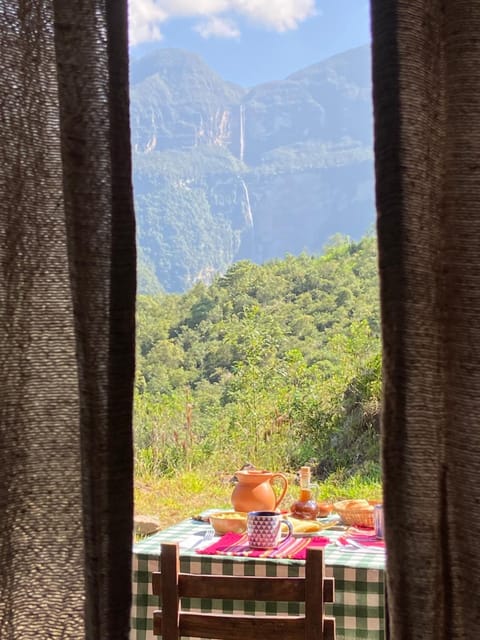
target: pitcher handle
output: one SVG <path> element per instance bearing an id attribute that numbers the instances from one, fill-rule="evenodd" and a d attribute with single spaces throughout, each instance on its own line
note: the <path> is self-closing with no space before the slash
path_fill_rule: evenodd
<path id="1" fill-rule="evenodd" d="M 276 509 L 283 499 L 287 491 L 288 487 L 288 480 L 286 476 L 284 474 L 280 473 L 274 473 L 270 479 L 269 481 L 271 485 L 273 485 L 273 481 L 277 478 L 281 479 L 283 483 L 283 488 L 279 496 L 276 500 L 275 506 L 274 508 Z"/>

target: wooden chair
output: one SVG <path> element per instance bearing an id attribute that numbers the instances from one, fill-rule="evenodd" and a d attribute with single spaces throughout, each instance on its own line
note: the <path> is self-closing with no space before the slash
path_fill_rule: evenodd
<path id="1" fill-rule="evenodd" d="M 324 615 L 324 602 L 334 602 L 334 578 L 324 578 L 323 549 L 308 549 L 304 577 L 275 577 L 217 576 L 179 573 L 179 551 L 177 543 L 163 543 L 161 547 L 160 572 L 153 573 L 153 593 L 161 598 L 162 609 L 153 613 L 154 634 L 162 636 L 163 640 L 177 640 L 181 636 L 228 640 L 335 640 L 335 619 Z M 180 602 L 181 597 L 194 598 L 300 602 L 305 603 L 305 614 L 297 616 L 277 615 L 257 615 L 192 612 L 181 611 Z"/>

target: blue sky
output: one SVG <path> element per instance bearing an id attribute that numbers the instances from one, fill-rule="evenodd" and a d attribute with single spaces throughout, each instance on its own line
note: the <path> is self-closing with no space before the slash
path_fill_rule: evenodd
<path id="1" fill-rule="evenodd" d="M 370 38 L 369 0 L 130 0 L 130 29 L 131 57 L 135 59 L 154 48 L 169 47 L 181 48 L 197 53 L 224 78 L 247 87 L 271 80 L 280 79 L 299 69 L 320 61 L 332 55 L 369 42 Z"/>

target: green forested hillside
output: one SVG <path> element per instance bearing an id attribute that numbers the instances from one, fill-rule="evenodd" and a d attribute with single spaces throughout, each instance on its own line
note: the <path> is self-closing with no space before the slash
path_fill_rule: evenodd
<path id="1" fill-rule="evenodd" d="M 341 468 L 349 472 L 374 468 L 378 460 L 378 410 L 380 379 L 379 311 L 375 238 L 367 237 L 357 243 L 339 237 L 330 243 L 322 256 L 300 255 L 272 261 L 260 266 L 247 261 L 238 262 L 209 286 L 198 284 L 184 294 L 160 294 L 138 298 L 137 371 L 135 425 L 137 472 L 161 474 L 206 465 L 219 470 L 233 471 L 248 460 L 260 466 L 279 469 L 294 469 L 308 461 L 313 462 L 320 478 Z"/>

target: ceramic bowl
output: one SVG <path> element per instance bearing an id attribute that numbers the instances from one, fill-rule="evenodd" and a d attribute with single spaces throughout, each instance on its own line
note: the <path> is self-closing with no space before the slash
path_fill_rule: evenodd
<path id="1" fill-rule="evenodd" d="M 333 510 L 333 505 L 331 502 L 327 501 L 322 501 L 318 502 L 318 513 L 317 517 L 325 517 L 329 515 Z"/>
<path id="2" fill-rule="evenodd" d="M 226 511 L 224 512 L 217 512 L 209 516 L 210 522 L 215 531 L 216 535 L 222 535 L 229 532 L 242 533 L 246 530 L 247 518 L 247 512 Z"/>

